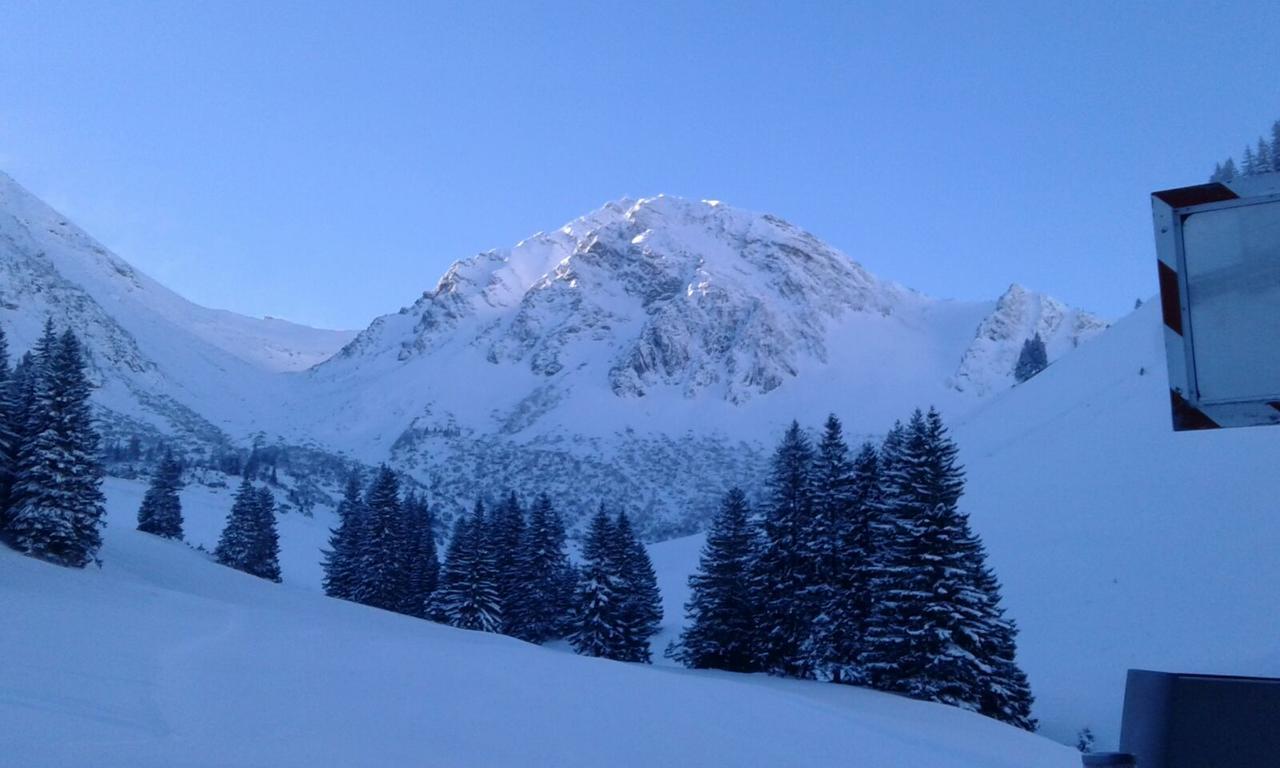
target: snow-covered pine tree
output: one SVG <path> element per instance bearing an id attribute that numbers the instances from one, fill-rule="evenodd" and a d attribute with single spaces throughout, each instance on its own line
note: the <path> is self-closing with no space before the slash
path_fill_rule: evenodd
<path id="1" fill-rule="evenodd" d="M 432 596 L 438 585 L 440 567 L 435 540 L 434 518 L 424 497 L 412 492 L 401 501 L 407 527 L 407 538 L 410 551 L 405 600 L 400 612 L 426 619 Z"/>
<path id="2" fill-rule="evenodd" d="M 621 598 L 619 609 L 621 634 L 620 660 L 651 663 L 650 639 L 659 631 L 663 616 L 661 598 L 653 565 L 645 547 L 637 537 L 625 511 L 620 511 L 614 524 L 611 557 L 613 561 Z"/>
<path id="3" fill-rule="evenodd" d="M 1272 171 L 1280 174 L 1280 119 L 1273 123 L 1271 130 L 1270 152 L 1272 161 Z"/>
<path id="4" fill-rule="evenodd" d="M 264 518 L 261 513 L 262 499 L 248 478 L 243 478 L 238 488 L 222 532 L 213 553 L 216 560 L 221 564 L 262 578 L 272 578 L 269 569 L 264 569 L 261 562 L 265 547 L 263 526 Z M 271 528 L 274 535 L 274 520 L 272 516 Z M 278 581 L 278 572 L 274 576 Z M 265 570 L 268 575 L 262 575 Z"/>
<path id="5" fill-rule="evenodd" d="M 910 565 L 910 539 L 916 534 L 915 513 L 908 494 L 910 485 L 907 476 L 907 429 L 899 422 L 895 422 L 883 441 L 878 452 L 878 482 L 871 508 L 870 538 L 873 555 L 868 565 L 866 577 L 869 588 L 870 605 L 862 635 L 857 666 L 859 674 L 868 685 L 882 690 L 899 691 L 899 661 L 905 657 L 908 625 L 903 615 L 902 592 L 909 587 Z"/>
<path id="6" fill-rule="evenodd" d="M 515 492 L 510 490 L 508 495 L 494 510 L 489 521 L 489 544 L 492 550 L 499 601 L 504 619 L 503 633 L 515 635 L 518 622 L 516 618 L 517 608 L 524 590 L 525 576 L 521 570 L 521 544 L 526 532 L 526 525 L 524 511 Z"/>
<path id="7" fill-rule="evenodd" d="M 804 598 L 813 583 L 814 557 L 806 550 L 808 523 L 813 513 L 813 488 L 812 481 L 813 447 L 797 422 L 792 422 L 775 452 L 768 482 L 770 496 L 762 524 L 763 540 L 754 580 L 754 601 L 759 608 L 758 664 L 761 669 L 778 675 L 807 678 L 814 674 L 805 650 L 814 616 L 810 601 Z"/>
<path id="8" fill-rule="evenodd" d="M 860 632 L 861 617 L 855 612 L 853 598 L 864 591 L 854 577 L 861 555 L 848 549 L 858 541 L 853 528 L 862 521 L 854 508 L 855 478 L 841 423 L 832 413 L 826 421 L 813 466 L 813 511 L 805 532 L 805 550 L 813 560 L 812 583 L 801 597 L 810 603 L 808 610 L 813 616 L 812 631 L 806 645 L 807 665 L 818 677 L 840 681 L 850 659 L 838 655 L 837 640 L 843 645 Z"/>
<path id="9" fill-rule="evenodd" d="M 7 527 L 13 511 L 18 505 L 19 496 L 15 487 L 16 473 L 22 447 L 30 442 L 30 429 L 37 423 L 31 416 L 35 401 L 36 367 L 34 355 L 29 351 L 22 356 L 12 372 L 6 391 L 7 399 L 10 405 L 7 428 L 12 437 L 5 460 L 10 472 L 3 487 L 4 513 L 4 524 L 0 531 Z"/>
<path id="10" fill-rule="evenodd" d="M 1255 157 L 1255 163 L 1259 174 L 1271 173 L 1273 170 L 1273 161 L 1270 146 L 1264 138 L 1259 137 Z"/>
<path id="11" fill-rule="evenodd" d="M 274 497 L 269 487 L 263 486 L 257 490 L 254 510 L 255 520 L 251 567 L 248 572 L 265 579 L 277 582 L 282 581 L 279 563 L 279 541 L 275 516 L 276 507 Z"/>
<path id="12" fill-rule="evenodd" d="M 1025 340 L 1020 352 L 1014 371 L 1015 380 L 1019 383 L 1025 382 L 1036 375 L 1048 366 L 1047 353 L 1045 345 L 1039 333 L 1037 331 L 1033 337 Z"/>
<path id="13" fill-rule="evenodd" d="M 100 546 L 104 499 L 100 488 L 103 472 L 98 456 L 98 436 L 93 427 L 89 402 L 90 389 L 80 342 L 70 330 L 57 337 L 49 320 L 35 350 L 33 397 L 15 470 L 14 493 L 16 500 L 7 529 L 17 550 L 63 565 L 82 567 L 93 561 Z"/>
<path id="14" fill-rule="evenodd" d="M 746 496 L 741 489 L 733 488 L 725 495 L 719 510 L 708 531 L 697 572 L 689 577 L 690 599 L 685 605 L 686 625 L 678 642 L 668 649 L 668 656 L 692 668 L 712 668 L 740 672 L 758 671 L 752 641 L 756 620 L 750 586 L 756 553 L 757 541 Z"/>
<path id="15" fill-rule="evenodd" d="M 433 613 L 443 616 L 444 621 L 455 627 L 490 632 L 500 632 L 503 623 L 491 547 L 487 544 L 488 524 L 483 503 L 478 499 L 470 517 L 460 517 L 455 526 L 442 571 Z"/>
<path id="16" fill-rule="evenodd" d="M 620 592 L 613 555 L 615 537 L 614 526 L 602 504 L 590 523 L 582 548 L 583 563 L 576 598 L 576 621 L 568 640 L 576 652 L 583 655 L 616 659 L 622 657 L 623 635 Z"/>
<path id="17" fill-rule="evenodd" d="M 395 612 L 403 605 L 406 590 L 406 564 L 409 548 L 406 544 L 398 477 L 388 466 L 381 465 L 366 493 L 364 504 L 364 525 L 360 534 L 357 577 L 353 590 L 353 601 Z"/>
<path id="18" fill-rule="evenodd" d="M 920 560 L 933 596 L 922 608 L 923 632 L 918 663 L 922 664 L 909 682 L 908 695 L 978 711 L 993 670 L 984 653 L 995 629 L 988 599 L 975 579 L 984 562 L 975 559 L 974 538 L 965 515 L 957 507 L 964 488 L 964 473 L 958 462 L 958 449 L 950 438 L 938 412 L 932 408 L 922 421 L 913 416 L 912 431 L 923 429 L 923 453 L 915 464 L 914 494 L 924 515 L 917 543 Z"/>
<path id="19" fill-rule="evenodd" d="M 1258 171 L 1256 160 L 1251 146 L 1246 145 L 1243 151 L 1241 169 L 1242 175 L 1247 177 L 1256 175 Z"/>
<path id="20" fill-rule="evenodd" d="M 1222 171 L 1222 181 L 1232 181 L 1240 174 L 1233 159 L 1229 157 L 1223 164 Z"/>
<path id="21" fill-rule="evenodd" d="M 5 529 L 8 517 L 8 489 L 12 482 L 13 465 L 12 460 L 13 451 L 16 446 L 16 436 L 13 430 L 13 417 L 14 403 L 12 387 L 12 372 L 10 367 L 7 336 L 0 326 L 0 533 Z"/>
<path id="22" fill-rule="evenodd" d="M 949 509 L 957 521 L 951 525 L 957 530 L 959 554 L 966 570 L 963 575 L 952 574 L 951 580 L 964 582 L 964 588 L 953 588 L 949 594 L 955 596 L 970 595 L 968 601 L 953 600 L 957 613 L 953 620 L 953 639 L 960 656 L 970 657 L 969 666 L 978 666 L 976 707 L 972 701 L 966 707 L 1027 730 L 1035 730 L 1036 722 L 1031 713 L 1033 698 L 1027 678 L 1016 662 L 1016 627 L 1001 606 L 1000 583 L 987 564 L 985 546 L 969 524 L 968 517 L 956 509 L 955 503 L 963 489 L 963 471 L 956 462 L 958 452 L 937 410 L 931 409 L 925 419 L 927 441 L 930 447 L 929 474 L 950 478 L 950 486 L 938 501 L 939 507 Z"/>
<path id="23" fill-rule="evenodd" d="M 338 526 L 331 530 L 327 549 L 322 551 L 323 585 L 326 594 L 332 597 L 349 600 L 355 599 L 355 587 L 359 580 L 360 557 L 362 544 L 362 534 L 365 528 L 365 513 L 360 472 L 356 470 L 350 474 L 344 486 L 344 494 L 337 507 Z"/>
<path id="24" fill-rule="evenodd" d="M 841 567 L 834 604 L 830 609 L 833 630 L 829 642 L 830 665 L 829 676 L 835 682 L 863 685 L 867 682 L 860 664 L 867 625 L 872 608 L 875 576 L 877 572 L 876 532 L 881 501 L 880 488 L 879 455 L 874 445 L 866 441 L 852 462 L 852 485 L 847 515 L 842 519 L 839 532 Z"/>
<path id="25" fill-rule="evenodd" d="M 514 611 L 508 622 L 508 633 L 525 640 L 539 643 L 568 634 L 574 610 L 573 600 L 576 575 L 565 551 L 566 535 L 564 523 L 546 493 L 538 495 L 530 508 L 528 524 L 521 543 L 517 568 L 523 577 Z"/>
<path id="26" fill-rule="evenodd" d="M 182 540 L 183 535 L 183 518 L 180 495 L 182 484 L 182 464 L 168 451 L 155 471 L 137 514 L 137 530 L 166 538 Z"/>

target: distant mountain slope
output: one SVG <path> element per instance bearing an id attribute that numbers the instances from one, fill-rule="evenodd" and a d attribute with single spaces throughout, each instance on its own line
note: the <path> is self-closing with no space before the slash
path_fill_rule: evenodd
<path id="1" fill-rule="evenodd" d="M 31 346 L 46 318 L 52 317 L 59 327 L 71 327 L 86 339 L 100 404 L 116 416 L 132 420 L 130 429 L 148 428 L 205 440 L 224 430 L 240 438 L 252 417 L 261 414 L 270 396 L 280 397 L 282 379 L 274 373 L 305 368 L 331 355 L 352 337 L 351 332 L 317 330 L 274 319 L 260 320 L 192 304 L 132 267 L 0 172 L 0 318 L 16 352 Z"/>

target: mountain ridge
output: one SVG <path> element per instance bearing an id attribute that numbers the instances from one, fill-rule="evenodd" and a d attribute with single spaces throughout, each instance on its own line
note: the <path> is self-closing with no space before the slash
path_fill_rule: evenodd
<path id="1" fill-rule="evenodd" d="M 169 436 L 202 452 L 263 444 L 299 445 L 369 464 L 389 461 L 432 489 L 447 518 L 479 495 L 500 495 L 507 487 L 560 494 L 572 521 L 605 497 L 624 500 L 649 539 L 698 528 L 712 497 L 727 484 L 752 484 L 776 432 L 794 417 L 814 423 L 829 411 L 840 412 L 853 434 L 876 435 L 913 407 L 933 404 L 959 414 L 1012 384 L 1012 362 L 1025 335 L 1041 332 L 1053 360 L 1104 329 L 1101 319 L 1016 286 L 994 303 L 936 300 L 873 275 L 845 254 L 782 219 L 713 202 L 663 196 L 615 201 L 555 229 L 453 263 L 433 288 L 402 310 L 376 318 L 358 334 L 323 331 L 198 307 L 133 268 L 5 176 L 0 179 L 0 298 L 18 349 L 31 344 L 45 315 L 84 334 L 100 387 L 95 395 L 115 438 L 146 429 L 154 442 Z"/>

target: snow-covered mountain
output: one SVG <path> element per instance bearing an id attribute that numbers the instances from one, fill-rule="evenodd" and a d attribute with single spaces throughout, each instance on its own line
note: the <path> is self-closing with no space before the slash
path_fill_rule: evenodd
<path id="1" fill-rule="evenodd" d="M 706 504 L 732 482 L 754 486 L 762 458 L 787 422 L 796 417 L 813 423 L 835 410 L 855 433 L 877 434 L 915 407 L 935 404 L 950 413 L 962 413 L 1012 384 L 1012 366 L 1024 341 L 1038 331 L 1055 359 L 1105 328 L 1100 319 L 1014 285 L 996 302 L 958 302 L 933 299 L 878 278 L 818 238 L 776 217 L 737 210 L 721 203 L 662 197 L 613 203 L 562 228 L 455 263 L 433 289 L 399 312 L 379 318 L 336 356 L 308 373 L 309 398 L 334 419 L 312 419 L 325 425 L 315 437 L 374 459 L 390 454 L 451 499 L 509 487 L 554 490 L 578 511 L 589 509 L 603 496 L 628 502 L 651 538 L 696 528 Z"/>
<path id="2" fill-rule="evenodd" d="M 854 433 L 878 434 L 913 408 L 933 404 L 956 417 L 1012 385 L 1012 367 L 1024 340 L 1039 332 L 1054 360 L 1106 327 L 1098 318 L 1014 285 L 995 302 L 935 300 L 874 276 L 848 257 L 786 221 L 712 202 L 663 197 L 617 201 L 549 233 L 457 262 L 411 306 L 377 319 L 356 337 L 195 306 L 134 269 L 5 176 L 0 179 L 0 316 L 20 350 L 29 344 L 48 314 L 87 338 L 107 423 L 120 434 L 143 429 L 202 442 L 244 443 L 250 436 L 346 454 L 369 463 L 390 460 L 430 486 L 445 512 L 510 488 L 553 492 L 574 518 L 607 497 L 629 507 L 650 539 L 696 530 L 714 499 L 731 483 L 753 487 L 772 442 L 791 418 L 813 423 L 834 410 Z"/>
<path id="3" fill-rule="evenodd" d="M 194 305 L 140 272 L 0 172 L 0 318 L 14 351 L 28 349 L 49 317 L 61 328 L 70 327 L 86 341 L 96 393 L 108 431 L 167 434 L 212 443 L 242 436 L 246 415 L 251 419 L 281 394 L 285 378 L 279 373 L 303 369 L 330 356 L 353 336 L 351 332 L 318 330 L 275 319 L 258 319 Z"/>

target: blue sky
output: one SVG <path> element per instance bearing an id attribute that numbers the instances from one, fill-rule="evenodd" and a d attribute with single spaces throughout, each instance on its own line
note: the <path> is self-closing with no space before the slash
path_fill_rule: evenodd
<path id="1" fill-rule="evenodd" d="M 1090 2 L 944 3 L 378 3 L 0 2 L 0 166 L 133 263 L 199 303 L 334 327 L 359 327 L 430 289 L 450 261 L 552 228 L 611 199 L 664 192 L 776 213 L 828 240 L 879 275 L 941 297 L 993 298 L 1015 280 L 1114 318 L 1156 291 L 1148 193 L 1204 180 L 1216 160 L 1238 152 L 1280 117 L 1280 51 L 1266 31 L 1280 28 L 1280 4 Z"/>

